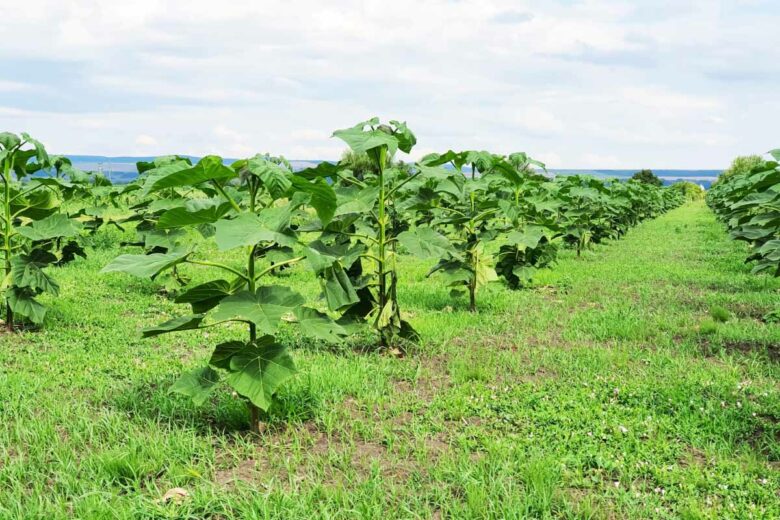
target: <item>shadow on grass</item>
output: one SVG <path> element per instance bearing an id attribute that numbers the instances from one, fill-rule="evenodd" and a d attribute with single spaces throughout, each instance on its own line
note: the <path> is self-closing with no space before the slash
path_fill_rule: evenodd
<path id="1" fill-rule="evenodd" d="M 449 293 L 449 289 L 425 284 L 415 284 L 404 288 L 401 304 L 402 312 L 407 311 L 462 312 L 469 313 L 469 298 L 467 294 L 452 297 Z M 496 282 L 492 291 L 478 291 L 476 298 L 477 313 L 494 313 L 504 308 L 506 304 L 504 298 L 513 292 L 500 282 Z"/>
<path id="2" fill-rule="evenodd" d="M 756 276 L 747 280 L 733 281 L 721 281 L 711 282 L 704 285 L 702 289 L 728 294 L 738 295 L 742 294 L 746 295 L 758 293 L 771 292 L 774 284 L 773 280 L 767 276 Z M 749 268 L 746 273 L 750 272 Z"/>
<path id="3" fill-rule="evenodd" d="M 136 418 L 166 424 L 172 428 L 190 428 L 203 435 L 223 435 L 241 432 L 249 432 L 249 414 L 246 400 L 237 396 L 227 385 L 220 385 L 203 405 L 197 406 L 187 397 L 169 393 L 168 390 L 177 378 L 170 376 L 152 381 L 137 381 L 109 397 L 107 405 L 128 415 L 130 422 Z M 320 399 L 314 395 L 310 387 L 302 380 L 281 389 L 272 406 L 262 419 L 269 426 L 285 424 L 301 423 L 313 419 L 317 414 L 321 405 Z"/>
<path id="4" fill-rule="evenodd" d="M 765 341 L 755 340 L 732 340 L 714 341 L 707 338 L 699 337 L 698 341 L 701 353 L 708 357 L 715 357 L 724 353 L 750 359 L 758 358 L 761 361 L 773 363 L 780 363 L 780 344 L 770 343 Z"/>

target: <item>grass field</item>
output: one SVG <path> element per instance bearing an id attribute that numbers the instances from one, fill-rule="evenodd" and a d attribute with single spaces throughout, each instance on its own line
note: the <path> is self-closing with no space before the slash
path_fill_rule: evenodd
<path id="1" fill-rule="evenodd" d="M 96 273 L 117 254 L 115 231 L 109 231 L 87 259 L 59 269 L 63 297 L 54 302 L 43 331 L 0 336 L 0 518 L 671 518 L 780 518 L 780 324 L 764 323 L 763 316 L 780 304 L 780 280 L 750 274 L 742 244 L 732 242 L 703 203 L 692 203 L 633 229 L 623 240 L 598 246 L 578 259 L 567 251 L 553 270 L 542 273 L 534 289 L 512 292 L 496 283 L 479 295 L 480 312 L 473 316 L 434 279 L 425 279 L 429 264 L 403 258 L 401 295 L 408 317 L 424 338 L 420 347 L 403 358 L 364 352 L 352 345 L 338 348 L 309 344 L 288 330 L 284 336 L 295 348 L 299 375 L 281 391 L 279 403 L 260 438 L 246 432 L 246 406 L 224 391 L 200 408 L 166 390 L 182 370 L 204 363 L 216 342 L 230 337 L 231 329 L 190 332 L 141 340 L 139 329 L 185 311 L 161 294 L 156 283 Z M 286 282 L 313 297 L 319 289 L 310 274 L 299 266 L 283 275 Z M 183 487 L 189 494 L 181 500 L 161 500 L 172 487 Z"/>

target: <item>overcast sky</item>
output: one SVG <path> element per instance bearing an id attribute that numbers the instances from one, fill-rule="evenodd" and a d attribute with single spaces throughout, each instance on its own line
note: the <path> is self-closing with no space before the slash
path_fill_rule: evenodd
<path id="1" fill-rule="evenodd" d="M 336 159 L 344 147 L 330 132 L 371 117 L 406 120 L 419 139 L 413 156 L 449 149 L 485 149 L 502 153 L 525 151 L 554 168 L 723 168 L 735 155 L 767 151 L 780 145 L 777 123 L 780 112 L 780 1 L 603 1 L 395 0 L 391 1 L 245 0 L 90 1 L 86 0 L 0 0 L 0 130 L 29 131 L 55 153 L 115 155 L 218 154 L 235 158 L 265 151 L 295 159 Z"/>

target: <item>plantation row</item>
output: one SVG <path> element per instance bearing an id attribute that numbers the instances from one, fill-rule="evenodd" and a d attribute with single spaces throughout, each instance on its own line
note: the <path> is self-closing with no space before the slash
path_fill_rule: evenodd
<path id="1" fill-rule="evenodd" d="M 195 164 L 185 157 L 169 156 L 138 164 L 139 178 L 126 186 L 113 186 L 103 177 L 78 171 L 65 158 L 48 156 L 41 144 L 26 135 L 0 134 L 0 162 L 3 168 L 3 241 L 7 328 L 13 329 L 14 315 L 41 324 L 46 310 L 35 298 L 44 291 L 56 295 L 60 287 L 44 269 L 86 254 L 79 238 L 109 224 L 136 226 L 138 254 L 122 254 L 102 270 L 146 278 L 168 276 L 181 286 L 174 301 L 190 306 L 191 312 L 143 331 L 144 337 L 238 322 L 246 325 L 246 337 L 216 345 L 208 365 L 183 376 L 172 389 L 203 403 L 222 380 L 248 401 L 255 427 L 261 410 L 268 410 L 277 389 L 296 371 L 289 351 L 275 338 L 282 320 L 292 322 L 307 336 L 334 343 L 369 324 L 382 347 L 400 347 L 419 338 L 400 310 L 398 259 L 403 252 L 431 260 L 431 273 L 452 289 L 452 297 L 468 296 L 471 311 L 476 311 L 479 289 L 500 278 L 512 290 L 530 284 L 536 270 L 552 265 L 561 247 L 571 247 L 579 254 L 591 244 L 621 237 L 631 227 L 682 203 L 682 192 L 648 184 L 572 176 L 550 179 L 534 170 L 545 166 L 521 152 L 503 156 L 483 151 L 450 152 L 429 155 L 412 165 L 394 161 L 397 150 L 410 153 L 417 139 L 404 123 L 372 120 L 335 132 L 364 163 L 345 160 L 295 172 L 285 158 L 259 155 L 227 165 L 219 156 L 206 156 Z M 275 272 L 302 261 L 319 280 L 327 312 L 288 287 L 276 283 Z M 240 266 L 214 261 L 201 251 L 207 240 L 214 242 L 220 251 L 239 251 L 244 260 Z M 193 285 L 179 271 L 183 264 L 209 267 L 215 275 L 208 283 Z M 118 221 L 107 218 L 113 208 L 129 207 L 133 214 Z M 41 170 L 54 170 L 51 176 L 33 176 Z M 189 240 L 194 232 L 204 240 Z"/>
<path id="2" fill-rule="evenodd" d="M 713 185 L 706 198 L 708 205 L 728 227 L 732 238 L 744 241 L 751 245 L 752 253 L 746 261 L 755 261 L 753 273 L 766 272 L 776 277 L 780 275 L 780 162 L 780 150 L 771 151 L 774 161 L 761 161 L 749 171 L 723 176 Z"/>

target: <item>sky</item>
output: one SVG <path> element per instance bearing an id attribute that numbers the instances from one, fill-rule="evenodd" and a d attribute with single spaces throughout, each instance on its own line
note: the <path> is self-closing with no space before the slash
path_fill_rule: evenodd
<path id="1" fill-rule="evenodd" d="M 374 116 L 405 121 L 419 138 L 411 160 L 433 151 L 484 149 L 497 153 L 524 151 L 553 168 L 725 168 L 734 157 L 780 147 L 776 126 L 780 110 L 777 88 L 780 75 L 780 2 L 773 0 L 713 1 L 658 0 L 654 1 L 560 0 L 555 1 L 463 0 L 324 1 L 320 0 L 135 0 L 131 2 L 75 0 L 0 1 L 0 131 L 27 132 L 45 143 L 51 153 L 110 155 L 217 154 L 227 157 L 244 157 L 267 152 L 293 159 L 338 159 L 345 146 L 330 133 Z"/>

